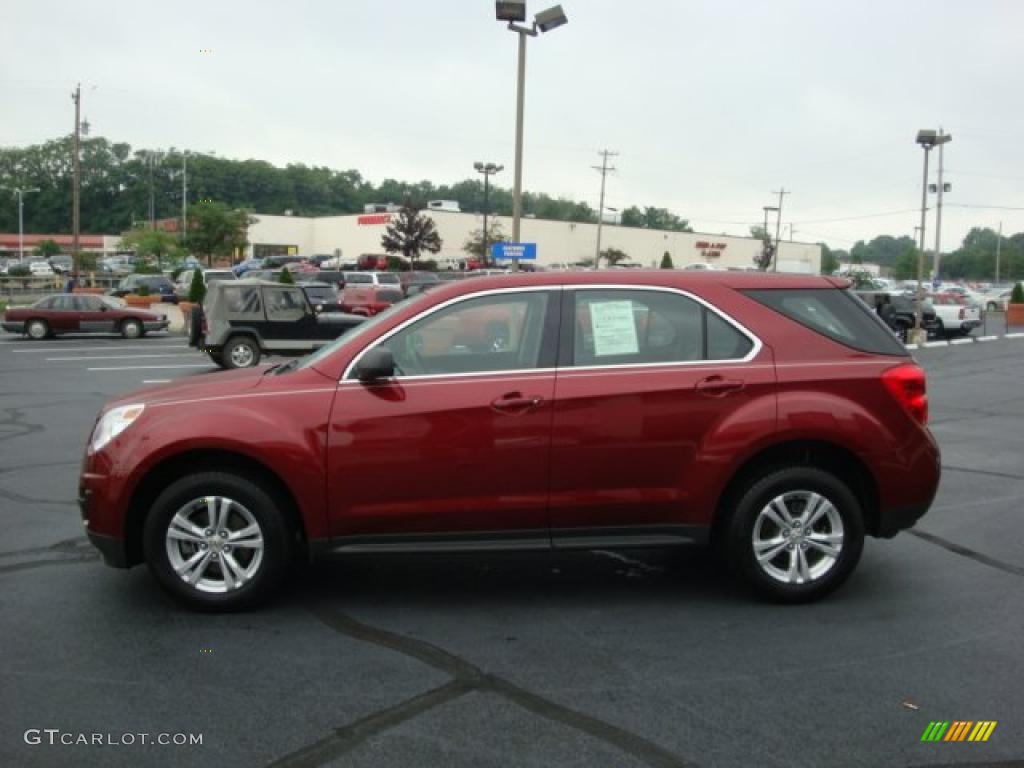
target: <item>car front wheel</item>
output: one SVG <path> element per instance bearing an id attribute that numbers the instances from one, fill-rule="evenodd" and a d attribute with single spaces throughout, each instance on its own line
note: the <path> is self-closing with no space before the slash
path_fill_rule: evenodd
<path id="1" fill-rule="evenodd" d="M 849 577 L 860 558 L 864 539 L 863 514 L 856 497 L 842 481 L 826 471 L 809 467 L 793 467 L 776 471 L 750 483 L 740 495 L 726 531 L 728 555 L 734 568 L 761 595 L 780 602 L 794 603 L 815 600 L 832 591 Z"/>
<path id="2" fill-rule="evenodd" d="M 121 333 L 124 338 L 129 339 L 135 339 L 141 337 L 143 334 L 143 326 L 139 321 L 130 319 L 124 321 L 121 326 Z"/>
<path id="3" fill-rule="evenodd" d="M 227 611 L 253 607 L 270 597 L 283 580 L 291 557 L 289 529 L 278 501 L 262 487 L 242 476 L 223 472 L 207 472 L 183 477 L 165 489 L 156 500 L 145 522 L 144 535 L 145 558 L 151 571 L 164 589 L 190 607 L 202 610 Z"/>

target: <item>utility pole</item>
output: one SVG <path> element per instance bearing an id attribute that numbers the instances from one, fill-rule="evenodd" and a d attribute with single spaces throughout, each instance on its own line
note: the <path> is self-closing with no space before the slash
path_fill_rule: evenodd
<path id="1" fill-rule="evenodd" d="M 935 251 L 934 266 L 934 280 L 940 279 L 941 245 L 942 209 L 944 188 L 943 184 L 944 158 L 944 142 L 941 137 L 945 136 L 941 127 L 938 132 L 939 140 L 936 217 Z"/>
<path id="2" fill-rule="evenodd" d="M 1002 222 L 1000 222 L 999 225 L 995 261 L 995 283 L 998 284 L 1000 279 L 1000 264 Z"/>
<path id="3" fill-rule="evenodd" d="M 148 153 L 149 169 L 149 228 L 155 231 L 155 199 L 154 186 L 153 163 L 153 152 Z"/>
<path id="4" fill-rule="evenodd" d="M 601 240 L 603 220 L 606 178 L 608 171 L 616 171 L 615 167 L 608 167 L 608 158 L 618 156 L 618 152 L 613 152 L 606 149 L 598 153 L 602 156 L 602 166 L 591 166 L 601 173 L 601 185 L 598 215 L 596 248 L 594 262 L 595 269 L 600 269 L 601 247 Z"/>
<path id="5" fill-rule="evenodd" d="M 81 179 L 80 156 L 80 139 L 81 131 L 80 114 L 81 90 L 79 82 L 71 96 L 75 105 L 75 117 L 73 151 L 73 179 L 72 244 L 73 278 L 76 286 L 79 282 L 80 276 L 80 184 Z"/>
<path id="6" fill-rule="evenodd" d="M 183 245 L 186 241 L 187 225 L 187 152 L 183 151 L 182 162 L 182 227 L 181 238 Z"/>
<path id="7" fill-rule="evenodd" d="M 16 188 L 12 191 L 17 195 L 18 201 L 19 240 L 19 263 L 24 262 L 24 238 L 23 211 L 23 196 L 27 193 L 40 192 L 39 188 L 24 189 L 20 188 Z"/>
<path id="8" fill-rule="evenodd" d="M 775 242 L 776 246 L 772 261 L 772 272 L 777 271 L 777 263 L 779 255 L 779 248 L 783 199 L 786 194 L 792 193 L 781 187 L 778 191 L 772 191 L 773 194 L 778 194 L 779 198 L 778 206 L 776 211 L 777 215 Z"/>

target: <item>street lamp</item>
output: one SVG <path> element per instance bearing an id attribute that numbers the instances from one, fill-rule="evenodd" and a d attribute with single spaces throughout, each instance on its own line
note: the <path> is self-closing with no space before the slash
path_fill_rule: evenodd
<path id="1" fill-rule="evenodd" d="M 516 22 L 524 22 L 526 18 L 526 0 L 496 0 L 496 19 L 508 22 L 508 29 L 517 33 L 519 37 L 518 51 L 517 102 L 513 201 L 512 240 L 518 243 L 520 239 L 520 224 L 522 213 L 522 170 L 525 76 L 526 44 L 527 36 L 536 37 L 538 32 L 545 33 L 567 23 L 568 20 L 560 4 L 535 15 L 533 23 L 530 27 L 521 26 Z M 518 271 L 518 260 L 513 260 L 513 269 Z"/>
<path id="2" fill-rule="evenodd" d="M 482 239 L 482 262 L 485 267 L 488 263 L 488 219 L 489 177 L 494 174 L 503 170 L 503 166 L 491 162 L 485 163 L 478 161 L 474 163 L 474 169 L 484 176 L 483 230 Z"/>
<path id="3" fill-rule="evenodd" d="M 20 188 L 14 188 L 13 191 L 18 199 L 19 244 L 19 263 L 23 262 L 24 258 L 24 246 L 23 237 L 24 233 L 23 220 L 23 198 L 24 194 L 41 192 L 39 188 L 24 189 Z"/>
<path id="4" fill-rule="evenodd" d="M 926 228 L 929 152 L 936 146 L 940 146 L 951 140 L 953 136 L 930 129 L 922 129 L 917 132 L 916 141 L 924 151 L 922 194 L 920 233 L 920 240 L 917 264 L 917 288 L 915 304 L 915 316 L 914 339 L 907 339 L 913 343 L 921 343 L 923 334 L 921 326 L 922 316 L 923 286 L 923 274 Z"/>

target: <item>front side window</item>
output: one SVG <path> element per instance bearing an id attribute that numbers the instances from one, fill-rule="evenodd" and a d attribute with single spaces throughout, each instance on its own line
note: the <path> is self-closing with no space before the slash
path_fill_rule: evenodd
<path id="1" fill-rule="evenodd" d="M 75 310 L 85 312 L 97 312 L 101 311 L 103 304 L 100 299 L 94 296 L 75 296 L 74 299 Z"/>
<path id="2" fill-rule="evenodd" d="M 541 368 L 541 353 L 549 291 L 486 295 L 452 304 L 405 328 L 381 344 L 391 350 L 396 364 L 396 375 L 403 376 L 480 373 Z"/>
<path id="3" fill-rule="evenodd" d="M 226 310 L 231 317 L 238 319 L 263 320 L 263 310 L 259 287 L 254 285 L 240 286 L 231 285 L 222 289 L 223 302 Z"/>
<path id="4" fill-rule="evenodd" d="M 300 319 L 307 313 L 306 306 L 301 289 L 285 287 L 266 287 L 264 291 L 264 296 L 267 320 L 271 321 L 282 322 L 294 321 Z"/>

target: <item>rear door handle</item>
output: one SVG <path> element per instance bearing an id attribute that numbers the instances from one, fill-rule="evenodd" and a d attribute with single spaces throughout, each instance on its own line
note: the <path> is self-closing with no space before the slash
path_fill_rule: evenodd
<path id="1" fill-rule="evenodd" d="M 719 397 L 742 390 L 744 386 L 743 380 L 727 379 L 721 376 L 716 375 L 708 377 L 697 382 L 695 386 L 696 391 L 703 395 L 713 397 Z"/>
<path id="2" fill-rule="evenodd" d="M 513 392 L 500 396 L 491 402 L 491 407 L 498 412 L 507 413 L 521 413 L 536 407 L 543 402 L 543 398 L 539 396 L 524 396 L 518 392 Z"/>

